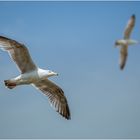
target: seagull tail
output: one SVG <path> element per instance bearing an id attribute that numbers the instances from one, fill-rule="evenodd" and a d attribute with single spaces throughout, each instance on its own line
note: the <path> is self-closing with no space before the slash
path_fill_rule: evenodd
<path id="1" fill-rule="evenodd" d="M 16 83 L 15 83 L 10 80 L 4 80 L 5 86 L 10 89 L 12 89 L 16 87 Z"/>

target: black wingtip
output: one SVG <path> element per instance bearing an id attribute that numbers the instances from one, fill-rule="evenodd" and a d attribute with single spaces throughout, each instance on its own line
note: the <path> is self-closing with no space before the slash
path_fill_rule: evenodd
<path id="1" fill-rule="evenodd" d="M 67 120 L 71 120 L 71 116 L 70 111 L 68 105 L 67 107 L 67 113 L 66 118 Z"/>
<path id="2" fill-rule="evenodd" d="M 133 13 L 132 18 L 135 18 L 135 14 L 134 15 Z"/>
<path id="3" fill-rule="evenodd" d="M 65 119 L 70 120 L 72 119 L 70 118 L 72 117 L 68 116 L 66 117 L 65 118 Z"/>
<path id="4" fill-rule="evenodd" d="M 70 111 L 68 104 L 65 106 L 65 110 L 66 111 L 62 112 L 58 110 L 57 111 L 59 114 L 67 120 L 71 120 L 71 116 Z"/>
<path id="5" fill-rule="evenodd" d="M 122 65 L 121 67 L 120 65 L 120 70 L 123 70 L 124 69 L 124 65 Z"/>
<path id="6" fill-rule="evenodd" d="M 70 114 L 65 114 L 65 115 L 61 113 L 60 114 L 61 116 L 67 120 L 71 120 L 71 118 Z"/>
<path id="7" fill-rule="evenodd" d="M 66 113 L 64 114 L 61 113 L 61 114 L 65 119 L 70 120 L 71 120 L 71 116 L 69 106 L 68 108 L 68 104 L 67 103 L 66 109 Z"/>
<path id="8" fill-rule="evenodd" d="M 0 34 L 0 38 L 4 39 L 8 39 L 8 40 L 10 39 L 4 36 L 1 36 Z"/>

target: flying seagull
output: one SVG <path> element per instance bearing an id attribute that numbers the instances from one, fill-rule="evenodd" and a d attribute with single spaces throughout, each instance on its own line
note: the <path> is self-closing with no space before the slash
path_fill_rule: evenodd
<path id="1" fill-rule="evenodd" d="M 124 66 L 125 66 L 128 54 L 128 47 L 129 45 L 133 45 L 138 44 L 138 41 L 131 39 L 130 40 L 130 36 L 135 24 L 135 19 L 136 19 L 135 15 L 132 15 L 128 22 L 124 32 L 124 38 L 116 41 L 115 44 L 117 46 L 121 46 L 120 51 L 120 69 L 123 70 Z"/>
<path id="2" fill-rule="evenodd" d="M 54 83 L 47 79 L 49 78 L 47 77 L 59 75 L 58 74 L 50 70 L 45 70 L 40 68 L 36 66 L 31 57 L 28 50 L 25 45 L 18 42 L 14 40 L 10 39 L 6 37 L 0 36 L 0 48 L 5 51 L 7 51 L 14 62 L 15 62 L 21 73 L 20 75 L 14 78 L 7 80 L 4 81 L 6 86 L 10 89 L 12 89 L 17 86 L 22 85 L 26 85 L 30 84 L 35 87 L 41 91 L 46 95 L 47 95 L 50 103 L 56 110 L 58 112 L 64 117 L 67 119 L 70 119 L 70 112 L 66 97 L 65 98 L 64 93 L 62 89 Z"/>

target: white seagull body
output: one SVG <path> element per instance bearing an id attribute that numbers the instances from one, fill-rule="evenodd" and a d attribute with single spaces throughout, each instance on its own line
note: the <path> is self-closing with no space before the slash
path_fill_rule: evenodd
<path id="1" fill-rule="evenodd" d="M 124 32 L 124 38 L 116 41 L 115 44 L 117 46 L 121 46 L 120 51 L 120 69 L 122 70 L 124 67 L 125 66 L 128 54 L 128 47 L 129 45 L 133 45 L 138 44 L 138 41 L 130 39 L 130 36 L 132 31 L 135 24 L 135 18 L 136 20 L 135 15 L 132 15 L 129 21 L 128 22 Z"/>
<path id="2" fill-rule="evenodd" d="M 49 70 L 45 70 L 38 68 L 32 60 L 27 48 L 26 49 L 25 45 L 21 44 L 14 40 L 1 36 L 0 37 L 0 48 L 5 51 L 7 51 L 12 59 L 17 65 L 21 73 L 18 77 L 7 80 L 4 81 L 6 86 L 11 89 L 19 85 L 25 85 L 30 84 L 34 86 L 41 91 L 46 95 L 47 95 L 51 104 L 56 110 L 58 112 L 64 117 L 67 119 L 70 119 L 70 113 L 69 108 L 66 97 L 65 98 L 64 93 L 62 89 L 58 86 L 49 80 L 48 81 L 48 77 L 58 75 L 58 74 L 54 72 Z"/>

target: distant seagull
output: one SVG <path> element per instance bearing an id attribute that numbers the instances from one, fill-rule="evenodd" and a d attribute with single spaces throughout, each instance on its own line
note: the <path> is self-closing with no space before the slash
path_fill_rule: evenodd
<path id="1" fill-rule="evenodd" d="M 135 24 L 135 18 L 136 20 L 135 15 L 132 15 L 130 19 L 131 20 L 129 20 L 124 32 L 124 38 L 116 41 L 115 44 L 117 46 L 121 46 L 120 51 L 120 68 L 122 71 L 124 67 L 127 59 L 128 51 L 128 46 L 131 45 L 138 44 L 138 41 L 130 39 L 130 36 L 132 31 Z"/>
<path id="2" fill-rule="evenodd" d="M 48 79 L 48 77 L 58 75 L 58 74 L 54 72 L 49 70 L 45 70 L 41 69 L 35 65 L 35 64 L 32 60 L 27 48 L 26 48 L 24 44 L 21 44 L 14 40 L 1 36 L 0 37 L 0 48 L 3 50 L 8 52 L 10 56 L 14 61 L 17 65 L 21 73 L 22 74 L 18 76 L 9 80 L 5 80 L 5 86 L 6 86 L 10 89 L 12 89 L 17 86 L 20 85 L 26 85 L 30 84 L 32 85 L 41 91 L 46 95 L 48 96 L 50 103 L 56 110 L 58 112 L 64 117 L 67 119 L 70 119 L 70 112 L 66 97 L 65 98 L 64 93 L 62 89 Z"/>

